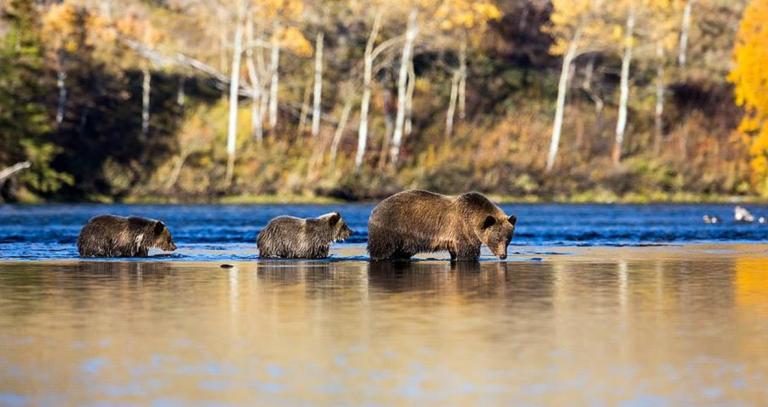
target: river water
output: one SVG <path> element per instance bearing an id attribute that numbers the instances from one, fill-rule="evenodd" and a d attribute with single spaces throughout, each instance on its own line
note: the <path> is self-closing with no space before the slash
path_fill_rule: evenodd
<path id="1" fill-rule="evenodd" d="M 450 264 L 445 254 L 423 255 L 411 264 L 369 263 L 364 249 L 366 206 L 340 206 L 356 233 L 349 243 L 334 246 L 330 261 L 259 261 L 253 239 L 269 217 L 283 212 L 307 217 L 329 211 L 329 206 L 235 207 L 64 206 L 0 207 L 0 406 L 53 405 L 551 405 L 766 405 L 768 401 L 768 245 L 761 244 L 764 225 L 704 225 L 699 221 L 702 211 L 728 217 L 729 206 L 538 206 L 522 205 L 505 208 L 521 219 L 508 262 L 495 261 L 486 250 L 480 262 Z M 92 215 L 104 212 L 141 215 L 165 219 L 177 239 L 179 254 L 159 254 L 144 260 L 78 260 L 73 245 L 81 223 Z M 235 267 L 219 268 L 224 261 Z"/>
<path id="2" fill-rule="evenodd" d="M 0 257 L 7 259 L 64 259 L 77 257 L 75 243 L 80 229 L 90 217 L 101 214 L 134 215 L 164 220 L 180 249 L 166 257 L 178 261 L 252 260 L 258 257 L 255 248 L 256 236 L 272 217 L 284 214 L 302 217 L 311 217 L 338 210 L 354 232 L 346 243 L 364 243 L 367 238 L 367 220 L 373 205 L 359 204 L 333 205 L 84 205 L 0 206 Z M 706 242 L 763 242 L 768 236 L 768 224 L 737 224 L 732 221 L 733 205 L 587 205 L 527 204 L 502 206 L 506 213 L 515 215 L 519 218 L 512 246 L 607 246 L 699 243 Z M 723 220 L 722 224 L 706 224 L 701 220 L 704 214 L 715 215 Z M 756 216 L 768 216 L 768 206 L 748 206 Z"/>

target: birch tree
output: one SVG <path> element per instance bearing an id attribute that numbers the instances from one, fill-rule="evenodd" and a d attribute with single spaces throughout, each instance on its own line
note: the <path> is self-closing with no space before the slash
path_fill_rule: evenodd
<path id="1" fill-rule="evenodd" d="M 634 34 L 637 12 L 636 6 L 634 0 L 628 0 L 626 23 L 624 33 L 623 50 L 620 81 L 620 94 L 614 146 L 612 152 L 612 160 L 615 166 L 620 164 L 623 144 L 626 130 L 627 118 L 627 109 L 630 89 L 629 78 L 634 46 Z"/>
<path id="2" fill-rule="evenodd" d="M 552 3 L 554 8 L 551 18 L 552 26 L 548 28 L 555 37 L 555 43 L 550 53 L 557 55 L 563 55 L 563 59 L 559 78 L 554 120 L 546 164 L 546 171 L 551 171 L 554 166 L 558 152 L 561 137 L 566 99 L 569 86 L 569 74 L 573 61 L 578 55 L 584 37 L 589 35 L 590 29 L 588 25 L 594 22 L 594 14 L 601 6 L 601 0 L 582 0 L 576 1 L 556 0 Z"/>
<path id="3" fill-rule="evenodd" d="M 417 17 L 418 11 L 414 8 L 409 14 L 402 54 L 401 55 L 397 86 L 398 87 L 397 104 L 397 110 L 391 148 L 390 149 L 390 162 L 393 166 L 397 166 L 402 142 L 404 127 L 406 90 L 408 74 L 408 66 L 411 60 L 415 40 L 418 32 Z"/>
<path id="4" fill-rule="evenodd" d="M 323 70 L 323 43 L 324 35 L 322 31 L 321 31 L 316 34 L 315 49 L 315 60 L 314 79 L 313 102 L 312 122 L 311 133 L 315 137 L 319 134 L 321 115 L 322 90 Z"/>
<path id="5" fill-rule="evenodd" d="M 237 5 L 237 13 L 235 30 L 233 40 L 233 49 L 230 73 L 229 98 L 229 106 L 227 136 L 227 162 L 225 178 L 225 185 L 229 186 L 232 182 L 236 153 L 237 131 L 238 103 L 240 73 L 243 48 L 243 27 L 246 10 L 246 0 L 240 0 Z"/>
<path id="6" fill-rule="evenodd" d="M 451 136 L 453 129 L 454 117 L 458 106 L 458 116 L 460 120 L 464 120 L 466 116 L 466 92 L 468 71 L 467 66 L 467 52 L 469 47 L 480 43 L 488 23 L 501 17 L 501 10 L 491 1 L 448 0 L 439 3 L 435 16 L 439 24 L 439 29 L 444 33 L 445 39 L 449 43 L 448 48 L 457 54 L 458 65 L 451 74 L 449 103 L 446 114 L 446 127 L 445 132 L 446 136 Z"/>
<path id="7" fill-rule="evenodd" d="M 381 26 L 382 14 L 382 10 L 377 10 L 375 14 L 373 25 L 367 41 L 364 56 L 363 91 L 361 101 L 357 148 L 355 159 L 355 168 L 359 169 L 363 162 L 365 152 L 368 138 L 368 114 L 372 89 L 374 50 L 375 43 Z"/>
<path id="8" fill-rule="evenodd" d="M 691 17 L 694 0 L 685 0 L 685 4 L 683 9 L 680 30 L 678 53 L 678 64 L 680 68 L 684 68 L 687 60 L 687 52 L 689 35 L 691 24 Z"/>

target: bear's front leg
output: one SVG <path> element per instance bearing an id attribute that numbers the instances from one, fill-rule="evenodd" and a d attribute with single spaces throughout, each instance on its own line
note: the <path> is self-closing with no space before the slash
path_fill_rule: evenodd
<path id="1" fill-rule="evenodd" d="M 476 245 L 466 244 L 467 243 L 462 244 L 461 242 L 449 250 L 452 262 L 459 261 L 478 261 L 480 254 L 480 247 Z"/>

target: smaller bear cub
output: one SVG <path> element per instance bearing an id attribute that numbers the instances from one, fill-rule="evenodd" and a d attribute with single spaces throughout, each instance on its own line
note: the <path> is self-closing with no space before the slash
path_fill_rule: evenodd
<path id="1" fill-rule="evenodd" d="M 168 252 L 177 249 L 170 232 L 163 222 L 156 220 L 138 217 L 125 217 L 109 215 L 102 215 L 91 218 L 81 230 L 76 243 L 80 257 L 147 257 L 149 248 L 156 247 Z"/>
<path id="2" fill-rule="evenodd" d="M 258 234 L 257 243 L 260 257 L 270 258 L 293 258 L 316 259 L 328 257 L 330 245 L 335 241 L 346 239 L 351 235 L 351 231 L 338 212 L 333 212 L 314 218 L 304 219 L 288 216 L 280 216 L 272 219 L 264 229 Z"/>

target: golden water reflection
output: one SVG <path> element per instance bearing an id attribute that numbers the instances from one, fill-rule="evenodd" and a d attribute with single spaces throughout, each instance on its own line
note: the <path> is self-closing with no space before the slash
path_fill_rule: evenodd
<path id="1" fill-rule="evenodd" d="M 638 255 L 637 249 L 618 249 L 599 256 L 562 255 L 545 257 L 543 261 L 489 262 L 452 265 L 446 262 L 426 261 L 404 264 L 371 264 L 364 262 L 254 262 L 223 270 L 217 264 L 80 262 L 65 264 L 14 263 L 0 265 L 0 404 L 84 404 L 94 402 L 152 404 L 227 403 L 249 405 L 264 403 L 309 404 L 473 404 L 520 403 L 533 404 L 636 403 L 641 405 L 742 402 L 759 404 L 768 398 L 768 256 L 700 252 L 666 257 L 661 250 Z"/>

